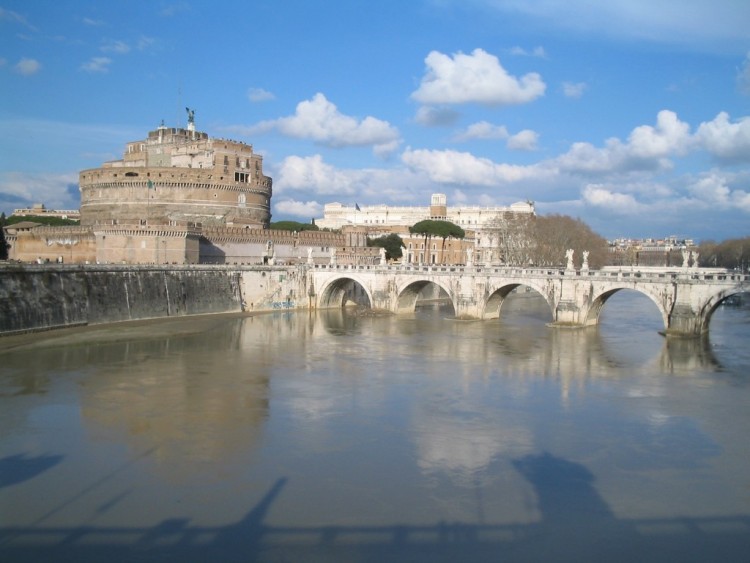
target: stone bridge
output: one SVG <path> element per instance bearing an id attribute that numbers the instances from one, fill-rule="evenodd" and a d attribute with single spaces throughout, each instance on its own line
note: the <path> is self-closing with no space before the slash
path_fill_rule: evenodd
<path id="1" fill-rule="evenodd" d="M 346 266 L 333 264 L 310 267 L 307 291 L 311 306 L 322 308 L 342 307 L 353 283 L 361 287 L 373 309 L 381 309 L 396 313 L 413 312 L 420 291 L 428 284 L 435 284 L 447 292 L 458 318 L 488 319 L 499 318 L 503 301 L 510 292 L 520 286 L 525 286 L 539 293 L 547 302 L 552 313 L 554 327 L 582 327 L 597 324 L 601 310 L 608 299 L 622 289 L 634 290 L 647 296 L 655 303 L 663 319 L 665 334 L 679 336 L 699 336 L 707 331 L 712 313 L 723 300 L 732 295 L 750 290 L 750 275 L 719 269 L 689 268 L 607 268 L 600 270 L 574 269 L 413 265 L 389 266 Z"/>

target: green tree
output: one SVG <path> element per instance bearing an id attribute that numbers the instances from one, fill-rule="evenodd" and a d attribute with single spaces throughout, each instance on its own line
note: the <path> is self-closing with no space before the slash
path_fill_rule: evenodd
<path id="1" fill-rule="evenodd" d="M 3 211 L 0 215 L 0 260 L 8 260 L 8 251 L 9 247 L 6 241 L 4 227 L 6 223 L 6 217 Z"/>
<path id="2" fill-rule="evenodd" d="M 79 225 L 80 223 L 78 220 L 66 219 L 60 217 L 38 216 L 18 216 L 12 215 L 6 219 L 6 225 L 10 225 L 27 221 L 50 226 L 56 226 Z"/>
<path id="3" fill-rule="evenodd" d="M 386 260 L 395 260 L 400 259 L 403 255 L 402 248 L 406 248 L 400 236 L 396 233 L 392 233 L 375 239 L 367 239 L 367 247 L 380 247 L 386 249 Z"/>
<path id="4" fill-rule="evenodd" d="M 297 232 L 305 231 L 309 230 L 314 231 L 318 231 L 319 229 L 317 225 L 310 223 L 303 223 L 295 221 L 279 221 L 270 223 L 269 229 L 276 230 L 283 230 Z"/>
<path id="5" fill-rule="evenodd" d="M 425 250 L 427 250 L 429 244 L 429 240 L 433 237 L 437 237 L 442 239 L 440 264 L 443 262 L 443 258 L 446 239 L 451 238 L 462 239 L 466 236 L 464 229 L 448 221 L 438 220 L 424 220 L 415 224 L 409 228 L 411 234 L 423 235 L 425 242 Z"/>

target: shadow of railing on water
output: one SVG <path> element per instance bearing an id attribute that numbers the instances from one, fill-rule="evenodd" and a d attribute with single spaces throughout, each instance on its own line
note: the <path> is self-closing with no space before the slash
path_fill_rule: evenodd
<path id="1" fill-rule="evenodd" d="M 512 464 L 530 483 L 536 493 L 541 519 L 533 524 L 481 524 L 440 522 L 430 525 L 385 525 L 275 526 L 264 524 L 271 506 L 288 481 L 281 477 L 243 519 L 228 526 L 191 526 L 188 519 L 167 519 L 153 527 L 10 527 L 0 529 L 0 560 L 18 562 L 50 560 L 83 563 L 89 561 L 257 561 L 261 560 L 382 561 L 619 561 L 745 561 L 750 548 L 750 515 L 699 518 L 689 517 L 638 519 L 618 519 L 593 486 L 594 476 L 583 466 L 545 453 L 516 460 Z"/>
<path id="2" fill-rule="evenodd" d="M 0 488 L 15 485 L 33 478 L 58 464 L 64 457 L 60 455 L 41 455 L 32 457 L 20 454 L 5 457 L 0 459 Z"/>

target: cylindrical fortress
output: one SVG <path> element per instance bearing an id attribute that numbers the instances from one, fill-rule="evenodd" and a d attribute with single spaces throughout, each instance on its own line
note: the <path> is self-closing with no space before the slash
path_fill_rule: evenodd
<path id="1" fill-rule="evenodd" d="M 262 174 L 262 157 L 254 153 L 251 145 L 236 141 L 209 138 L 207 134 L 195 131 L 191 121 L 186 129 L 161 127 L 150 132 L 146 140 L 128 143 L 122 160 L 104 163 L 102 167 L 81 171 L 79 181 L 81 196 L 81 224 L 90 226 L 135 224 L 146 225 L 197 223 L 207 226 L 234 226 L 267 227 L 270 221 L 270 202 L 272 194 L 272 179 Z"/>

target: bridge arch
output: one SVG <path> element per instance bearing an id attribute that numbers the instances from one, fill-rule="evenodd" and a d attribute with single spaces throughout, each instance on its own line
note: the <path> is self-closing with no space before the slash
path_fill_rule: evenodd
<path id="1" fill-rule="evenodd" d="M 441 283 L 428 279 L 419 279 L 415 280 L 411 280 L 396 288 L 397 294 L 394 313 L 405 313 L 414 312 L 419 294 L 428 284 L 434 284 L 446 293 L 449 297 L 455 313 L 457 311 L 454 293 L 450 288 Z"/>
<path id="2" fill-rule="evenodd" d="M 711 319 L 713 315 L 718 308 L 725 300 L 734 295 L 749 292 L 744 288 L 736 287 L 722 290 L 709 297 L 699 312 L 701 321 L 700 330 L 702 334 L 708 331 Z"/>
<path id="3" fill-rule="evenodd" d="M 354 283 L 360 289 L 367 298 L 370 306 L 374 303 L 372 294 L 368 289 L 366 284 L 355 275 L 342 275 L 329 280 L 319 289 L 318 307 L 324 309 L 343 308 L 346 302 L 347 295 L 349 295 Z"/>
<path id="4" fill-rule="evenodd" d="M 481 314 L 481 319 L 495 319 L 499 318 L 502 304 L 507 297 L 511 292 L 519 287 L 525 287 L 529 288 L 539 295 L 546 301 L 550 308 L 550 312 L 553 317 L 556 305 L 550 298 L 547 292 L 547 288 L 535 283 L 534 280 L 526 280 L 523 282 L 502 282 L 491 287 L 488 292 L 489 295 L 484 303 Z"/>
<path id="5" fill-rule="evenodd" d="M 598 324 L 600 315 L 605 304 L 613 295 L 623 290 L 634 291 L 649 298 L 655 304 L 662 319 L 663 326 L 665 330 L 669 328 L 669 312 L 662 300 L 665 299 L 663 295 L 656 294 L 645 286 L 624 284 L 620 285 L 617 285 L 608 287 L 597 294 L 591 296 L 591 303 L 585 316 L 584 325 L 588 326 Z"/>

